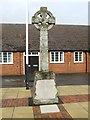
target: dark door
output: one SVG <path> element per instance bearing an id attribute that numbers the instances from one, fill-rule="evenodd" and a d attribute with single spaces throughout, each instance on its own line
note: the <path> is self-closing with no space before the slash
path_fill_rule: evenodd
<path id="1" fill-rule="evenodd" d="M 34 75 L 35 71 L 39 71 L 39 56 L 29 56 L 28 59 L 28 66 L 26 68 L 26 56 L 25 59 L 25 74 L 27 79 L 29 83 L 29 86 L 33 86 L 34 79 Z"/>
<path id="2" fill-rule="evenodd" d="M 29 56 L 28 61 L 29 59 L 28 64 L 29 69 L 30 67 L 29 71 L 32 75 L 35 71 L 39 71 L 39 57 L 37 56 Z"/>

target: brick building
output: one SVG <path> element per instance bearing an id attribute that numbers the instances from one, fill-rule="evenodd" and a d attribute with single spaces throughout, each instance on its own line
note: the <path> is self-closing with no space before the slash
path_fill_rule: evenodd
<path id="1" fill-rule="evenodd" d="M 49 61 L 48 59 L 49 70 L 53 71 L 56 73 L 81 73 L 90 72 L 89 68 L 90 60 L 89 62 L 90 56 L 90 49 L 88 46 L 88 26 L 74 25 L 56 25 L 50 30 L 49 31 L 49 42 L 48 55 Z M 2 34 L 0 37 L 2 41 L 2 50 L 0 53 L 0 66 L 1 70 L 0 71 L 0 75 L 24 75 L 25 73 L 25 51 L 26 47 L 25 44 L 26 40 L 25 34 L 26 28 L 25 24 L 0 24 L 1 30 L 3 31 L 0 31 Z M 39 70 L 40 66 L 39 62 L 40 60 L 39 55 L 40 57 L 39 42 L 40 38 L 39 37 L 39 31 L 33 26 L 35 25 L 29 25 L 29 63 L 28 65 L 30 73 L 32 73 L 36 70 Z"/>

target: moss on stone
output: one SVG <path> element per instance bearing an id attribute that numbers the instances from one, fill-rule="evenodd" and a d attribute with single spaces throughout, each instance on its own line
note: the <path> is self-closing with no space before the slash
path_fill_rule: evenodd
<path id="1" fill-rule="evenodd" d="M 35 80 L 41 80 L 44 79 L 42 80 L 47 79 L 55 79 L 55 73 L 51 71 L 39 71 L 35 73 Z"/>

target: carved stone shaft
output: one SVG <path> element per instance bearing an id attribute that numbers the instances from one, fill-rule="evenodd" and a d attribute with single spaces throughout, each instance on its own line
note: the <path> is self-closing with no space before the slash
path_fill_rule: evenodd
<path id="1" fill-rule="evenodd" d="M 44 29 L 41 29 L 40 32 L 40 70 L 43 71 L 48 71 L 48 31 Z"/>

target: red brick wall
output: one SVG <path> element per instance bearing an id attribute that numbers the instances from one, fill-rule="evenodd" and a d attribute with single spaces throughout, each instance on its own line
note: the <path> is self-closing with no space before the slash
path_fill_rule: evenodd
<path id="1" fill-rule="evenodd" d="M 82 63 L 74 63 L 74 52 L 64 52 L 64 63 L 61 63 L 57 64 L 59 63 L 52 64 L 54 63 L 49 63 L 49 68 L 50 70 L 55 72 L 56 73 L 81 73 L 79 72 L 83 73 L 81 72 L 86 72 L 86 55 L 84 51 L 83 56 L 84 59 Z M 50 59 L 50 54 L 49 56 L 49 61 Z"/>
<path id="2" fill-rule="evenodd" d="M 87 72 L 90 72 L 90 52 L 88 53 L 87 54 Z"/>
<path id="3" fill-rule="evenodd" d="M 49 58 L 49 70 L 54 71 L 56 73 L 79 73 L 86 72 L 86 71 L 90 72 L 89 65 L 90 67 L 90 53 L 85 53 L 84 51 L 83 57 L 84 59 L 82 63 L 74 63 L 74 52 L 64 52 L 64 63 L 59 63 L 59 64 L 57 63 L 53 64 L 55 63 L 50 63 L 50 53 L 48 54 Z M 23 75 L 24 73 L 24 61 L 23 52 L 14 52 L 13 55 L 13 64 L 0 65 L 0 75 Z M 87 61 L 87 66 L 86 63 L 86 59 Z M 86 58 L 87 55 L 87 60 Z"/>
<path id="4" fill-rule="evenodd" d="M 23 52 L 14 52 L 13 55 L 13 64 L 6 64 L 0 65 L 0 68 L 2 68 L 2 74 L 0 71 L 0 75 L 23 75 L 24 73 L 24 69 L 23 56 Z"/>

